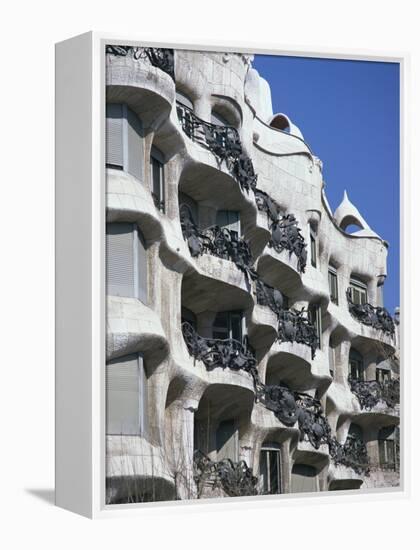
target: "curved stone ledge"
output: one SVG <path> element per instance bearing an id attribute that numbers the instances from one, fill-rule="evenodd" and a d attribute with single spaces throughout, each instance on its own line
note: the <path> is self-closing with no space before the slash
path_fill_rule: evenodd
<path id="1" fill-rule="evenodd" d="M 313 466 L 317 471 L 318 473 L 329 464 L 330 460 L 328 445 L 324 444 L 317 449 L 314 448 L 309 441 L 304 440 L 302 441 L 298 441 L 296 448 L 292 453 L 292 458 L 295 463 L 301 463 L 309 466 Z"/>
<path id="2" fill-rule="evenodd" d="M 364 476 L 362 477 L 351 468 L 340 464 L 334 464 L 334 462 L 330 462 L 328 472 L 328 490 L 332 491 L 335 490 L 349 490 L 360 489 L 364 479 Z"/>
<path id="3" fill-rule="evenodd" d="M 160 319 L 156 313 L 137 299 L 112 296 L 107 296 L 107 361 L 132 353 L 139 352 L 144 354 L 149 367 L 154 368 L 169 355 L 169 346 Z"/>
<path id="4" fill-rule="evenodd" d="M 290 254 L 288 250 L 283 250 L 280 254 L 271 248 L 266 246 L 261 255 L 256 262 L 256 269 L 264 281 L 271 286 L 280 290 L 287 295 L 295 294 L 302 286 L 302 279 L 297 267 L 298 259 L 294 254 Z"/>
<path id="5" fill-rule="evenodd" d="M 301 139 L 293 135 L 271 127 L 266 124 L 257 117 L 254 117 L 254 127 L 253 125 L 254 136 L 258 136 L 257 141 L 254 137 L 254 145 L 268 154 L 281 156 L 288 155 L 295 155 L 302 154 L 312 158 L 312 152 L 306 143 Z"/>
<path id="6" fill-rule="evenodd" d="M 158 120 L 163 121 L 168 115 L 175 98 L 175 84 L 170 76 L 158 68 L 152 66 L 149 62 L 141 59 L 137 60 L 129 56 L 118 56 L 106 55 L 106 87 L 107 102 L 114 103 L 126 103 L 140 118 L 146 126 L 150 126 Z"/>

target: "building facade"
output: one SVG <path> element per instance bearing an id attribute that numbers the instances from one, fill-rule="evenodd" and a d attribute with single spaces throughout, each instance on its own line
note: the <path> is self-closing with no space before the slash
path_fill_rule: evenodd
<path id="1" fill-rule="evenodd" d="M 106 47 L 107 296 L 107 443 L 107 503 L 114 503 L 338 490 L 399 485 L 399 398 L 398 321 L 384 309 L 382 295 L 386 274 L 387 243 L 370 228 L 346 194 L 334 214 L 324 192 L 322 162 L 313 154 L 297 126 L 284 114 L 272 112 L 270 87 L 252 66 L 252 55 L 118 46 Z M 356 225 L 357 231 L 349 234 L 348 227 Z"/>

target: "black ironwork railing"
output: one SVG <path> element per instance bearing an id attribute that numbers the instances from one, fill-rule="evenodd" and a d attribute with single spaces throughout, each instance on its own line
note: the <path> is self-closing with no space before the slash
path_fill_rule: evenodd
<path id="1" fill-rule="evenodd" d="M 134 60 L 143 59 L 148 59 L 151 65 L 160 69 L 169 75 L 175 81 L 174 66 L 174 49 L 162 48 L 141 47 L 106 45 L 106 53 L 116 56 L 132 56 Z"/>
<path id="2" fill-rule="evenodd" d="M 370 462 L 366 445 L 359 436 L 348 434 L 347 438 L 343 446 L 335 439 L 332 440 L 332 445 L 330 445 L 330 454 L 335 464 L 340 464 L 344 466 L 352 468 L 356 473 L 360 474 L 369 475 L 370 469 Z"/>
<path id="3" fill-rule="evenodd" d="M 311 348 L 312 360 L 315 356 L 316 351 L 319 346 L 319 339 L 315 325 L 309 320 L 307 311 L 303 309 L 299 311 L 293 308 L 287 310 L 283 310 L 279 318 L 279 325 L 278 329 L 279 339 L 283 341 L 295 342 L 305 344 Z"/>
<path id="4" fill-rule="evenodd" d="M 238 182 L 242 190 L 250 191 L 256 188 L 257 176 L 254 170 L 252 161 L 243 150 L 238 131 L 233 127 L 217 125 L 207 122 L 197 117 L 191 109 L 180 103 L 177 103 L 177 111 L 178 117 L 184 132 L 188 137 L 213 153 L 220 163 L 225 162 L 229 171 Z"/>
<path id="5" fill-rule="evenodd" d="M 200 451 L 195 451 L 194 456 L 194 479 L 197 486 L 199 499 L 205 486 L 209 485 L 222 488 L 225 493 L 230 497 L 243 496 L 255 496 L 258 492 L 257 487 L 258 481 L 244 460 L 238 462 L 234 462 L 230 459 L 224 459 L 220 461 L 213 461 L 207 456 Z"/>
<path id="6" fill-rule="evenodd" d="M 297 220 L 293 214 L 287 214 L 275 221 L 273 221 L 270 227 L 272 233 L 269 245 L 278 252 L 282 252 L 284 249 L 288 250 L 290 255 L 295 254 L 298 260 L 298 268 L 299 272 L 304 272 L 306 267 L 307 259 L 307 246 L 299 228 Z"/>
<path id="7" fill-rule="evenodd" d="M 285 385 L 266 385 L 262 383 L 258 371 L 255 355 L 249 346 L 236 340 L 204 338 L 198 334 L 190 323 L 182 322 L 182 329 L 183 336 L 189 353 L 196 360 L 202 361 L 208 371 L 218 367 L 231 369 L 235 371 L 243 370 L 251 376 L 253 380 L 255 393 L 255 401 L 260 403 L 273 413 L 284 425 L 291 427 L 297 423 L 301 441 L 306 440 L 317 450 L 323 444 L 328 445 L 329 452 L 333 460 L 337 463 L 343 463 L 352 467 L 358 468 L 361 462 L 351 458 L 350 454 L 356 452 L 349 442 L 342 446 L 336 438 L 332 436 L 329 423 L 323 412 L 321 401 L 305 393 L 297 392 L 290 389 Z"/>
<path id="8" fill-rule="evenodd" d="M 383 382 L 379 382 L 375 380 L 369 381 L 362 381 L 349 377 L 348 379 L 351 391 L 356 395 L 362 409 L 371 410 L 380 402 L 384 402 L 389 408 L 394 408 L 400 401 L 400 384 L 399 379 L 393 379 Z"/>
<path id="9" fill-rule="evenodd" d="M 215 225 L 202 231 L 198 229 L 191 216 L 189 211 L 186 209 L 180 212 L 182 234 L 184 238 L 187 242 L 190 252 L 193 257 L 206 253 L 234 262 L 237 267 L 244 272 L 248 280 L 252 279 L 256 279 L 258 275 L 252 266 L 253 261 L 251 251 L 248 243 L 243 239 L 239 238 L 236 232 Z"/>
<path id="10" fill-rule="evenodd" d="M 199 335 L 194 329 L 191 324 L 187 322 L 182 322 L 182 331 L 189 353 L 197 360 L 201 360 L 209 371 L 218 367 L 231 369 L 235 371 L 243 370 L 251 375 L 254 380 L 257 375 L 256 366 L 256 359 L 251 349 L 246 344 L 233 339 L 221 339 L 205 338 Z"/>
<path id="11" fill-rule="evenodd" d="M 350 287 L 347 290 L 347 297 L 349 310 L 351 314 L 355 319 L 364 324 L 380 330 L 393 336 L 395 332 L 395 325 L 392 317 L 386 309 L 382 307 L 376 307 L 368 303 L 362 304 L 355 304 L 352 300 Z"/>
<path id="12" fill-rule="evenodd" d="M 280 215 L 281 209 L 279 205 L 265 192 L 255 188 L 254 192 L 255 196 L 255 200 L 258 210 L 265 212 L 267 214 L 267 218 L 273 223 L 278 221 Z"/>
<path id="13" fill-rule="evenodd" d="M 285 341 L 303 343 L 311 348 L 312 358 L 315 356 L 316 350 L 319 346 L 319 339 L 315 325 L 308 319 L 308 312 L 303 309 L 299 311 L 295 309 L 289 309 L 284 307 L 284 297 L 280 291 L 264 283 L 261 279 L 256 279 L 256 295 L 258 304 L 269 307 L 278 317 L 278 336 L 281 341 Z"/>

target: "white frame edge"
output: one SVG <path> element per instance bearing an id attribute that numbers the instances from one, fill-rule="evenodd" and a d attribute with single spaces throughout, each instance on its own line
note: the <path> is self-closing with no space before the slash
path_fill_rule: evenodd
<path id="1" fill-rule="evenodd" d="M 407 336 L 405 327 L 409 325 L 411 313 L 407 295 L 411 290 L 409 286 L 409 202 L 411 193 L 408 183 L 409 152 L 407 144 L 409 114 L 408 107 L 409 55 L 404 53 L 316 48 L 309 52 L 307 47 L 233 43 L 208 41 L 204 44 L 186 44 L 180 41 L 135 40 L 107 33 L 89 32 L 56 44 L 56 371 L 56 488 L 56 505 L 90 518 L 98 518 L 156 514 L 165 509 L 176 513 L 213 510 L 216 502 L 225 509 L 273 507 L 321 503 L 326 496 L 330 504 L 409 497 L 410 473 L 408 440 L 409 420 L 407 413 L 411 404 L 408 392 L 410 375 L 406 362 Z M 248 52 L 265 54 L 391 62 L 400 64 L 400 141 L 401 237 L 402 311 L 401 319 L 402 375 L 401 433 L 403 451 L 400 487 L 303 495 L 284 495 L 191 501 L 105 506 L 105 267 L 105 44 L 145 45 L 200 50 Z"/>

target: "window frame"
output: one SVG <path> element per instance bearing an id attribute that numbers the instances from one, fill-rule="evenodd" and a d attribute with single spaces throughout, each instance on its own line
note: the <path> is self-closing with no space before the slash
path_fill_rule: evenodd
<path id="1" fill-rule="evenodd" d="M 318 338 L 318 349 L 322 349 L 322 314 L 321 309 L 319 305 L 310 305 L 308 309 L 308 319 L 315 327 Z"/>
<path id="2" fill-rule="evenodd" d="M 351 379 L 359 381 L 364 382 L 366 378 L 366 374 L 365 372 L 363 356 L 356 350 L 350 348 L 349 357 L 349 374 Z M 357 373 L 356 376 L 353 376 L 353 369 Z"/>
<path id="3" fill-rule="evenodd" d="M 367 285 L 361 281 L 350 277 L 349 285 L 350 293 L 350 297 L 353 304 L 358 305 L 363 305 L 368 303 Z M 364 301 L 361 297 L 357 302 L 355 299 L 355 292 L 358 292 L 360 296 L 364 298 Z"/>
<path id="4" fill-rule="evenodd" d="M 247 332 L 245 322 L 245 317 L 242 311 L 238 310 L 234 310 L 230 311 L 225 311 L 217 312 L 212 324 L 212 338 L 215 339 L 224 340 L 229 339 L 233 340 L 238 341 L 242 344 Z M 220 332 L 225 328 L 221 326 L 215 327 L 215 323 L 217 316 L 224 314 L 227 316 L 227 321 L 226 338 L 215 337 L 215 328 Z M 239 321 L 240 331 L 240 340 L 233 337 L 233 326 L 232 322 L 235 317 L 237 317 Z"/>
<path id="5" fill-rule="evenodd" d="M 312 267 L 317 268 L 318 260 L 317 239 L 317 233 L 309 223 L 309 234 L 311 263 Z"/>
<path id="6" fill-rule="evenodd" d="M 334 267 L 330 266 L 329 265 L 328 272 L 328 278 L 330 298 L 330 301 L 336 305 L 339 305 L 338 282 L 338 276 L 337 271 Z M 335 290 L 335 295 L 334 293 Z"/>
<path id="7" fill-rule="evenodd" d="M 156 146 L 152 145 L 150 153 L 150 157 L 149 161 L 150 167 L 149 175 L 150 179 L 150 184 L 149 186 L 152 197 L 156 207 L 160 212 L 165 213 L 166 209 L 165 177 L 165 159 L 163 154 Z M 158 171 L 158 188 L 159 186 L 158 195 L 155 191 L 155 167 Z"/>
<path id="8" fill-rule="evenodd" d="M 280 447 L 276 444 L 268 443 L 262 445 L 259 458 L 259 478 L 260 486 L 264 494 L 282 494 L 283 490 L 282 467 L 282 456 Z M 271 485 L 272 476 L 271 473 L 271 463 L 270 458 L 274 455 L 276 456 L 277 468 L 277 491 L 271 491 Z M 267 480 L 267 490 L 265 490 L 264 473 L 263 475 L 261 465 L 262 467 L 263 459 L 265 462 Z M 263 458 L 263 454 L 267 455 Z"/>

